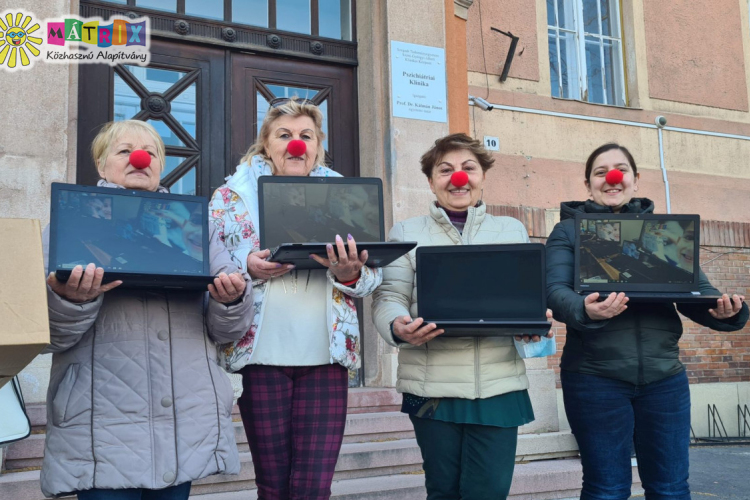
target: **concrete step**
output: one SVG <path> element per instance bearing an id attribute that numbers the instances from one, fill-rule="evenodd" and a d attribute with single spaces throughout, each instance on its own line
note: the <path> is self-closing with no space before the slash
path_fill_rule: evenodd
<path id="1" fill-rule="evenodd" d="M 407 415 L 400 412 L 378 412 L 374 413 L 358 413 L 348 415 L 344 438 L 344 443 L 372 442 L 414 438 L 413 427 Z M 17 470 L 32 467 L 40 467 L 44 451 L 44 444 L 45 434 L 37 433 L 21 441 L 12 444 L 7 448 L 5 466 L 6 470 Z M 236 421 L 234 426 L 235 436 L 240 452 L 245 452 L 249 451 L 246 435 L 241 421 Z"/>
<path id="2" fill-rule="evenodd" d="M 509 500 L 550 500 L 577 499 L 580 494 L 582 473 L 579 459 L 565 459 L 563 460 L 548 460 L 516 465 Z M 423 473 L 414 473 L 343 480 L 336 480 L 332 485 L 332 499 L 339 500 L 423 500 L 426 495 Z M 191 497 L 200 500 L 257 500 L 257 494 L 255 489 L 247 491 L 202 494 L 194 491 Z M 631 488 L 632 495 L 637 496 L 643 493 L 636 467 L 633 467 L 634 482 Z"/>
<path id="3" fill-rule="evenodd" d="M 421 458 L 410 456 L 411 460 L 405 460 L 410 452 L 418 451 L 413 443 L 399 443 L 406 446 L 396 450 L 391 443 L 358 443 L 346 445 L 338 464 L 333 487 L 333 498 L 340 500 L 405 500 L 425 498 L 424 477 L 420 472 Z M 510 500 L 544 500 L 578 498 L 582 475 L 579 458 L 544 460 L 516 464 Z M 194 483 L 191 496 L 204 500 L 238 500 L 255 499 L 254 472 L 248 454 L 242 454 L 243 466 L 240 476 L 213 476 Z M 7 473 L 0 476 L 0 498 L 18 500 L 43 500 L 39 487 L 39 470 Z M 394 466 L 383 466 L 384 462 L 392 464 L 395 458 L 400 458 L 404 462 L 415 462 L 408 471 L 394 474 Z M 633 466 L 633 495 L 642 493 L 639 475 L 634 461 Z M 363 477 L 359 476 L 356 467 L 363 467 L 380 474 Z M 382 449 L 383 445 L 392 445 L 387 453 Z M 375 453 L 377 447 L 383 453 Z"/>
<path id="4" fill-rule="evenodd" d="M 424 473 L 415 473 L 342 480 L 335 480 L 332 485 L 332 499 L 340 500 L 424 500 L 426 493 L 424 487 Z M 257 491 L 253 490 L 222 493 L 214 493 L 202 495 L 193 493 L 190 497 L 200 500 L 257 500 Z"/>
<path id="5" fill-rule="evenodd" d="M 382 412 L 378 413 L 354 414 L 348 416 L 344 439 L 344 444 L 371 442 L 391 442 L 404 439 L 413 440 L 414 432 L 407 415 L 397 412 Z M 517 454 L 517 462 L 577 456 L 577 446 L 574 438 L 570 432 L 519 435 Z M 44 434 L 32 434 L 29 438 L 10 445 L 6 450 L 5 468 L 11 471 L 41 466 L 44 449 Z M 240 421 L 234 424 L 238 446 L 241 452 L 248 452 L 247 438 Z"/>
<path id="6" fill-rule="evenodd" d="M 389 412 L 400 411 L 402 399 L 401 394 L 397 393 L 395 388 L 362 388 L 350 389 L 348 393 L 348 401 L 347 408 L 349 414 L 356 413 Z"/>
<path id="7" fill-rule="evenodd" d="M 362 443 L 349 443 L 343 445 L 336 467 L 335 480 L 398 474 L 421 470 L 422 458 L 414 438 L 393 441 Z M 215 475 L 195 482 L 193 490 L 196 494 L 214 492 L 236 491 L 254 488 L 255 473 L 250 452 L 240 453 L 241 471 L 238 476 Z M 39 470 L 14 472 L 8 471 L 0 476 L 0 499 L 27 500 L 42 499 L 39 483 Z"/>
<path id="8" fill-rule="evenodd" d="M 347 407 L 349 413 L 391 412 L 400 411 L 402 396 L 398 394 L 394 388 L 367 388 L 363 387 L 349 389 Z M 45 404 L 27 404 L 26 408 L 33 430 L 42 430 L 45 428 L 47 419 Z M 233 406 L 233 416 L 239 418 L 239 411 L 236 405 Z"/>

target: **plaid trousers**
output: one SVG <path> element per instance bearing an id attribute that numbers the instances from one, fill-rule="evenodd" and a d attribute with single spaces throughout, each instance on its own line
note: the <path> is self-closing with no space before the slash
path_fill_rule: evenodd
<path id="1" fill-rule="evenodd" d="M 259 500 L 326 500 L 330 498 L 334 470 L 343 439 L 347 410 L 348 371 L 340 364 L 318 366 L 288 367 L 257 365 L 247 365 L 240 372 L 243 378 L 243 393 L 237 402 L 252 454 Z"/>

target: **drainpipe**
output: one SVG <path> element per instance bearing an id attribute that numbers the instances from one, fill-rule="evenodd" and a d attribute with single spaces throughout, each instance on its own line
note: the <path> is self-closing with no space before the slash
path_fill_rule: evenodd
<path id="1" fill-rule="evenodd" d="M 654 120 L 657 127 L 658 135 L 658 142 L 660 162 L 660 167 L 662 172 L 663 180 L 665 186 L 666 204 L 667 214 L 671 214 L 671 204 L 669 183 L 664 159 L 663 136 L 663 128 L 667 123 L 665 116 L 659 116 Z"/>

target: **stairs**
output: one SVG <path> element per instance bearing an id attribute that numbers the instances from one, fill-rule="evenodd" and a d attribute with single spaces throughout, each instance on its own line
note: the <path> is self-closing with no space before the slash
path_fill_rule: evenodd
<path id="1" fill-rule="evenodd" d="M 363 389 L 350 390 L 349 411 L 342 450 L 336 467 L 332 498 L 339 500 L 405 500 L 426 498 L 421 456 L 408 416 L 399 412 L 401 397 L 392 389 Z M 581 482 L 581 463 L 575 458 L 559 459 L 575 455 L 575 441 L 568 432 L 537 434 L 523 434 L 519 436 L 517 462 L 511 496 L 512 500 L 533 500 L 577 498 Z M 44 448 L 45 409 L 43 405 L 29 405 L 28 410 L 35 433 L 25 440 L 15 443 L 5 450 L 5 461 L 0 480 L 0 500 L 40 500 L 44 498 L 39 488 L 39 474 Z M 194 482 L 191 497 L 202 500 L 247 500 L 256 498 L 252 459 L 239 415 L 235 413 L 235 433 L 240 453 L 242 467 L 239 476 L 213 476 Z"/>

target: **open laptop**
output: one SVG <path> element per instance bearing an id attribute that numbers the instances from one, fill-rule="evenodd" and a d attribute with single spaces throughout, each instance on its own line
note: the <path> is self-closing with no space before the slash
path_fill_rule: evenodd
<path id="1" fill-rule="evenodd" d="M 327 258 L 326 243 L 334 243 L 337 234 L 343 237 L 346 249 L 347 234 L 351 234 L 356 241 L 358 253 L 368 250 L 368 267 L 380 267 L 389 264 L 415 247 L 417 242 L 385 242 L 382 194 L 382 181 L 376 178 L 261 176 L 258 184 L 259 194 L 259 228 L 261 248 L 271 249 L 270 261 L 295 264 L 298 269 L 323 269 L 321 265 L 309 257 L 314 254 Z"/>
<path id="2" fill-rule="evenodd" d="M 522 244 L 438 246 L 419 247 L 416 252 L 417 268 L 418 314 L 426 323 L 434 323 L 446 332 L 441 336 L 461 337 L 474 336 L 547 335 L 552 324 L 546 319 L 546 278 L 544 245 L 537 243 Z"/>
<path id="3" fill-rule="evenodd" d="M 132 190 L 53 183 L 51 205 L 49 267 L 61 281 L 67 281 L 74 266 L 92 263 L 103 268 L 105 282 L 123 280 L 122 287 L 137 288 L 169 288 L 206 290 L 213 279 L 209 272 L 207 199 L 203 197 L 156 193 Z"/>
<path id="4" fill-rule="evenodd" d="M 624 292 L 632 301 L 703 302 L 715 304 L 719 296 L 703 296 L 698 289 L 699 263 L 700 219 L 698 215 L 604 214 L 576 214 L 575 270 L 574 290 L 582 294 L 600 292 L 602 299 L 612 292 Z"/>

